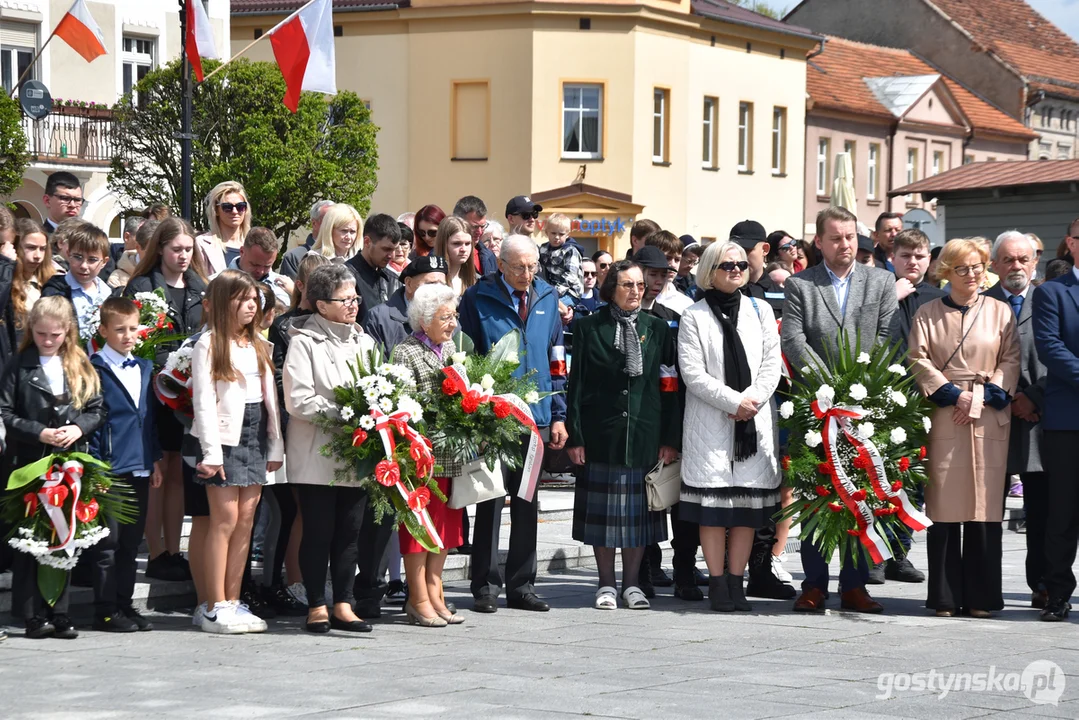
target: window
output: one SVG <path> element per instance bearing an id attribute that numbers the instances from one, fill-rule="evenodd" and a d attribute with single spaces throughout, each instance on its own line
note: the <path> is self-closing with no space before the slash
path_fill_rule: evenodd
<path id="1" fill-rule="evenodd" d="M 1071 146 L 1066 145 L 1062 144 L 1057 144 L 1058 159 L 1064 160 L 1071 159 Z"/>
<path id="2" fill-rule="evenodd" d="M 487 80 L 452 82 L 451 135 L 452 141 L 451 160 L 479 161 L 488 159 L 490 148 L 490 101 L 489 84 Z"/>
<path id="3" fill-rule="evenodd" d="M 844 143 L 844 152 L 848 154 L 850 158 L 852 173 L 852 183 L 856 175 L 856 142 L 851 140 L 846 140 Z"/>
<path id="4" fill-rule="evenodd" d="M 1051 158 L 1052 147 L 1052 143 L 1041 142 L 1039 145 L 1039 160 L 1047 160 Z"/>
<path id="5" fill-rule="evenodd" d="M 908 148 L 906 168 L 906 184 L 912 184 L 918 180 L 918 148 Z M 906 202 L 911 203 L 915 202 L 913 194 L 906 195 Z"/>
<path id="6" fill-rule="evenodd" d="M 654 91 L 653 126 L 653 163 L 669 163 L 669 121 L 668 114 L 669 110 L 670 90 L 655 87 Z"/>
<path id="7" fill-rule="evenodd" d="M 1040 113 L 1041 125 L 1043 127 L 1049 127 L 1051 122 L 1052 112 L 1051 107 L 1043 106 Z"/>
<path id="8" fill-rule="evenodd" d="M 868 160 L 867 199 L 877 199 L 879 184 L 879 169 L 880 145 L 872 142 L 869 146 Z"/>
<path id="9" fill-rule="evenodd" d="M 714 97 L 705 97 L 703 107 L 702 167 L 711 169 L 718 168 L 718 99 Z"/>
<path id="10" fill-rule="evenodd" d="M 149 38 L 143 38 L 128 36 L 124 36 L 122 40 L 122 51 L 123 95 L 130 95 L 134 104 L 139 105 L 140 101 L 134 89 L 136 84 L 146 76 L 155 66 L 156 40 Z"/>
<path id="11" fill-rule="evenodd" d="M 818 140 L 817 163 L 817 195 L 823 197 L 829 195 L 829 187 L 828 183 L 830 176 L 830 138 L 821 138 Z"/>
<path id="12" fill-rule="evenodd" d="M 598 159 L 602 157 L 602 124 L 601 119 L 603 95 L 603 85 L 593 85 L 565 84 L 563 88 L 563 134 L 562 157 L 569 159 Z"/>
<path id="13" fill-rule="evenodd" d="M 37 46 L 37 26 L 26 23 L 10 22 L 6 20 L 0 28 L 0 77 L 6 94 L 10 95 L 16 83 L 32 62 Z M 37 79 L 36 68 L 27 74 L 26 79 Z"/>
<path id="14" fill-rule="evenodd" d="M 752 131 L 753 119 L 753 103 L 741 102 L 739 106 L 738 147 L 738 170 L 744 172 L 750 172 L 752 168 L 752 147 L 753 135 Z"/>
<path id="15" fill-rule="evenodd" d="M 941 151 L 934 151 L 932 158 L 932 175 L 939 175 L 944 169 L 944 153 Z"/>
<path id="16" fill-rule="evenodd" d="M 773 112 L 772 141 L 772 175 L 779 175 L 785 174 L 786 146 L 786 129 L 787 109 L 780 107 L 774 107 Z"/>

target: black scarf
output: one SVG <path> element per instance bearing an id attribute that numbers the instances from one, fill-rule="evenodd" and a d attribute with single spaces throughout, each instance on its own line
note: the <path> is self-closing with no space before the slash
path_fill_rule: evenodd
<path id="1" fill-rule="evenodd" d="M 712 289 L 703 293 L 704 298 L 718 321 L 723 332 L 724 374 L 724 382 L 734 390 L 741 392 L 747 389 L 752 383 L 751 373 L 744 347 L 737 332 L 737 322 L 742 293 L 737 291 L 731 294 Z M 755 455 L 758 449 L 757 444 L 755 418 L 747 421 L 735 421 L 734 444 L 734 461 L 743 461 Z"/>

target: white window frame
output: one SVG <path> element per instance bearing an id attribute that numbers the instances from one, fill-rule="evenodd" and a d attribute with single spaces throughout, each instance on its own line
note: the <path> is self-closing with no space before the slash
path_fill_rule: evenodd
<path id="1" fill-rule="evenodd" d="M 933 151 L 932 162 L 932 167 L 931 171 L 933 176 L 943 173 L 944 155 L 943 151 Z"/>
<path id="2" fill-rule="evenodd" d="M 917 167 L 919 158 L 917 148 L 909 147 L 907 150 L 906 173 L 907 185 L 912 184 L 918 180 L 918 176 Z M 909 193 L 906 197 L 906 202 L 911 203 L 914 201 L 914 195 Z"/>
<path id="3" fill-rule="evenodd" d="M 718 116 L 717 106 L 719 101 L 714 97 L 706 96 L 703 101 L 702 137 L 703 142 L 702 153 L 702 168 L 712 169 L 718 167 L 718 149 L 716 139 L 717 135 L 716 131 Z"/>
<path id="4" fill-rule="evenodd" d="M 786 149 L 786 137 L 787 111 L 785 107 L 773 106 L 772 146 L 772 175 L 785 175 Z"/>
<path id="5" fill-rule="evenodd" d="M 830 190 L 828 183 L 830 177 L 829 166 L 830 162 L 831 142 L 830 138 L 822 137 L 818 139 L 817 158 L 817 173 L 816 194 L 820 197 L 826 197 L 830 195 Z"/>
<path id="6" fill-rule="evenodd" d="M 652 159 L 654 163 L 664 163 L 668 162 L 666 133 L 667 129 L 669 105 L 667 90 L 656 87 L 653 93 L 653 146 Z"/>
<path id="7" fill-rule="evenodd" d="M 158 56 L 158 43 L 157 38 L 137 35 L 123 35 L 121 46 L 121 95 L 126 94 L 127 90 L 127 80 L 124 75 L 130 67 L 130 90 L 133 104 L 138 105 L 139 101 L 135 87 L 139 81 L 139 68 L 146 68 L 147 73 L 156 69 Z M 142 52 L 142 45 L 150 51 Z"/>
<path id="8" fill-rule="evenodd" d="M 752 134 L 753 112 L 753 103 L 742 100 L 739 104 L 738 127 L 738 170 L 742 172 L 750 172 L 752 168 Z"/>
<path id="9" fill-rule="evenodd" d="M 562 117 L 560 143 L 561 151 L 561 157 L 565 159 L 602 159 L 604 120 L 603 116 L 604 108 L 604 85 L 595 83 L 564 83 L 562 87 Z M 585 150 L 569 151 L 565 150 L 566 128 L 566 121 L 567 113 L 575 114 L 582 129 L 585 117 L 595 112 L 597 123 L 596 149 L 592 151 Z M 576 89 L 581 91 L 581 101 L 577 107 L 572 108 L 566 107 L 566 100 L 567 90 Z M 594 109 L 584 107 L 584 90 L 593 90 L 598 92 L 598 107 Z M 580 141 L 582 146 L 584 138 L 582 134 Z"/>
<path id="10" fill-rule="evenodd" d="M 10 68 L 10 77 L 0 77 L 0 82 L 2 84 L 6 94 L 10 95 L 15 83 L 17 82 L 21 73 L 19 66 L 19 54 L 29 54 L 31 61 L 36 52 L 35 48 L 23 46 L 5 46 L 0 49 L 0 56 L 9 56 Z M 35 69 L 31 65 L 31 70 L 27 75 L 26 79 L 37 79 Z"/>
<path id="11" fill-rule="evenodd" d="M 857 157 L 857 144 L 855 140 L 844 140 L 844 152 L 850 155 L 852 177 L 851 179 L 852 183 L 856 183 L 857 171 L 856 159 Z"/>
<path id="12" fill-rule="evenodd" d="M 867 165 L 868 178 L 867 179 L 867 200 L 877 200 L 877 195 L 879 178 L 878 171 L 880 147 L 879 143 L 870 143 L 868 152 Z"/>

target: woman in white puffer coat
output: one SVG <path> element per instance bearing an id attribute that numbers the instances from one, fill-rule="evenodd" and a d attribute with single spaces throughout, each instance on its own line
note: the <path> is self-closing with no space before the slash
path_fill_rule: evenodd
<path id="1" fill-rule="evenodd" d="M 711 244 L 702 255 L 698 273 L 698 287 L 704 292 L 702 299 L 682 313 L 679 337 L 679 367 L 687 393 L 685 408 L 680 519 L 699 523 L 701 544 L 710 575 L 709 598 L 713 611 L 752 610 L 744 595 L 742 579 L 752 546 L 754 531 L 779 510 L 781 473 L 778 464 L 774 406 L 771 400 L 780 380 L 782 358 L 777 325 L 770 306 L 739 291 L 749 278 L 745 249 L 733 242 Z M 726 548 L 728 528 L 731 540 Z M 724 568 L 725 549 L 729 557 Z"/>

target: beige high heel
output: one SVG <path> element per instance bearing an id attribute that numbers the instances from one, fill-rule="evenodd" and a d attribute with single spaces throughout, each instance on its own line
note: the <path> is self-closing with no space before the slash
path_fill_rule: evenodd
<path id="1" fill-rule="evenodd" d="M 418 625 L 422 627 L 446 627 L 449 623 L 439 615 L 431 618 L 422 615 L 409 603 L 405 603 L 405 611 L 410 625 Z"/>
<path id="2" fill-rule="evenodd" d="M 465 622 L 465 618 L 458 614 L 453 613 L 445 615 L 437 613 L 441 619 L 445 621 L 447 625 L 460 624 Z"/>

